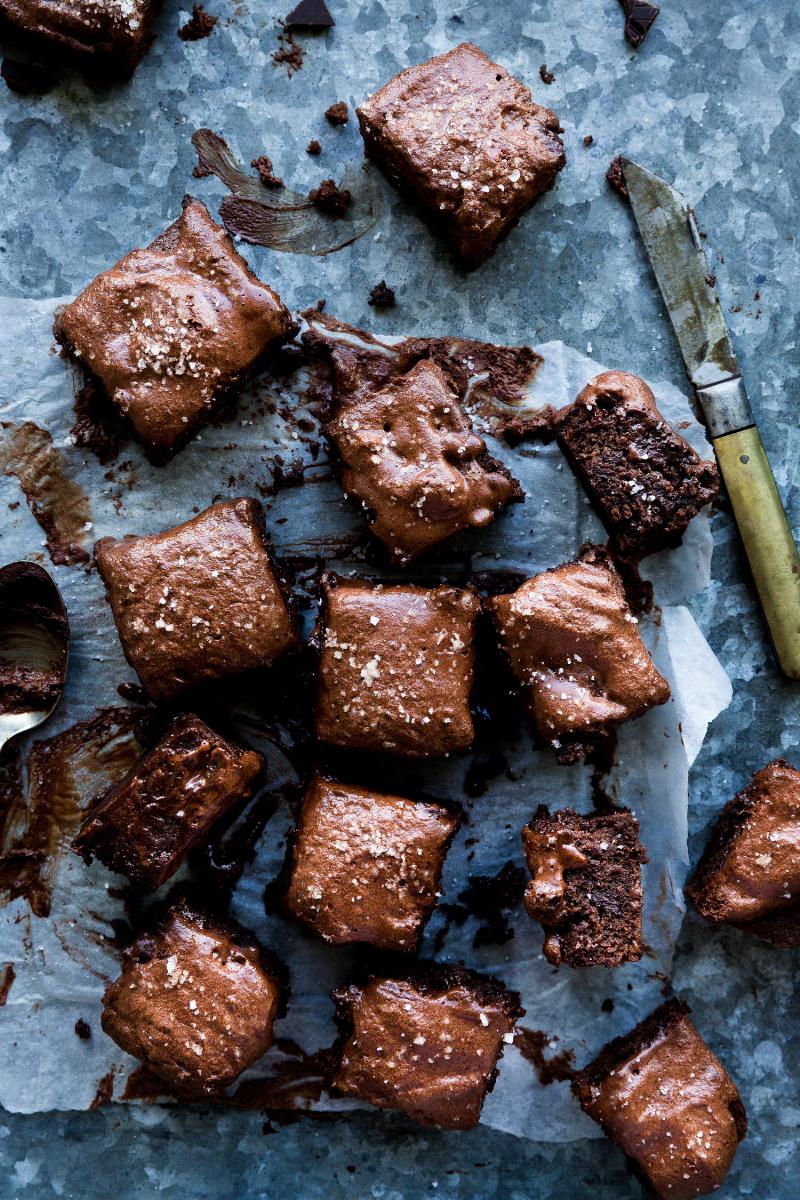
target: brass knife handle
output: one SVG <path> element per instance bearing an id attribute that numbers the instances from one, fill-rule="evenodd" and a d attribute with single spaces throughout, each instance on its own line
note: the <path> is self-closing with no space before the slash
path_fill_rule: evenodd
<path id="1" fill-rule="evenodd" d="M 791 679 L 800 679 L 800 558 L 758 429 L 753 425 L 712 439 L 714 447 L 780 666 L 785 675 Z"/>

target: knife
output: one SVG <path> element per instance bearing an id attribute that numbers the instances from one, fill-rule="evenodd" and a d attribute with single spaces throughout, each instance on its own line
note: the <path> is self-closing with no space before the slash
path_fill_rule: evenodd
<path id="1" fill-rule="evenodd" d="M 704 417 L 730 501 L 780 667 L 789 679 L 800 679 L 800 558 L 756 424 L 691 208 L 684 197 L 667 182 L 623 156 L 622 169 L 634 215 Z"/>

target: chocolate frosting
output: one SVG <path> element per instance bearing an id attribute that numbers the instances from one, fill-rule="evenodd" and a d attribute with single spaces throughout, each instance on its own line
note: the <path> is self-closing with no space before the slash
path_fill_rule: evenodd
<path id="1" fill-rule="evenodd" d="M 356 109 L 367 154 L 376 160 L 392 181 L 404 185 L 431 215 L 465 261 L 481 263 L 510 224 L 538 195 L 552 187 L 566 162 L 558 117 L 552 111 L 533 102 L 530 90 L 471 43 L 463 43 L 446 53 L 401 72 Z"/>
<path id="2" fill-rule="evenodd" d="M 195 1092 L 212 1093 L 229 1084 L 266 1052 L 272 1040 L 272 1027 L 279 1008 L 281 986 L 277 974 L 267 971 L 258 946 L 238 931 L 217 926 L 184 908 L 173 908 L 157 931 L 140 936 L 126 954 L 122 975 L 105 990 L 102 1028 L 124 1051 L 144 1061 L 153 1072 L 175 1086 Z"/>
<path id="3" fill-rule="evenodd" d="M 340 456 L 342 484 L 346 492 L 357 496 L 369 514 L 372 532 L 388 547 L 391 557 L 402 565 L 407 563 L 456 532 L 469 526 L 484 527 L 492 522 L 498 510 L 522 495 L 519 486 L 501 464 L 487 455 L 485 441 L 476 435 L 439 366 L 429 360 L 421 360 L 405 375 L 382 390 L 364 396 L 359 403 L 346 406 L 324 428 Z"/>
<path id="4" fill-rule="evenodd" d="M 446 850 L 458 824 L 458 818 L 441 806 L 383 794 L 316 776 L 308 789 L 299 818 L 286 904 L 289 911 L 331 943 L 365 942 L 386 950 L 411 951 L 416 949 L 424 924 L 433 909 Z"/>
<path id="5" fill-rule="evenodd" d="M 669 699 L 669 683 L 658 672 L 640 637 L 618 573 L 601 549 L 591 548 L 579 560 L 557 567 L 527 581 L 515 593 L 491 598 L 488 602 L 515 675 L 523 689 L 528 707 L 540 736 L 559 750 L 572 741 L 601 732 Z"/>
<path id="6" fill-rule="evenodd" d="M 161 5 L 161 0 L 0 0 L 0 29 L 20 35 L 35 43 L 40 50 L 49 51 L 56 57 L 86 68 L 110 71 L 123 78 L 132 72 L 151 42 L 150 28 Z"/>
<path id="7" fill-rule="evenodd" d="M 643 955 L 641 865 L 648 857 L 639 841 L 639 823 L 627 809 L 581 815 L 568 808 L 551 813 L 542 805 L 521 835 L 531 879 L 524 896 L 526 911 L 547 931 L 542 952 L 552 965 L 616 967 L 627 961 L 637 961 Z"/>
<path id="8" fill-rule="evenodd" d="M 161 702 L 190 688 L 252 669 L 266 668 L 298 640 L 294 624 L 270 560 L 260 503 L 251 499 L 238 499 L 215 504 L 188 522 L 158 535 L 101 540 L 95 547 L 96 562 L 106 587 L 125 655 L 151 697 Z"/>
<path id="9" fill-rule="evenodd" d="M 604 1053 L 578 1076 L 574 1085 L 582 1106 L 633 1161 L 638 1172 L 663 1200 L 690 1200 L 715 1190 L 723 1181 L 746 1129 L 746 1119 L 737 1089 L 724 1068 L 705 1043 L 679 1002 L 672 1002 L 658 1010 L 627 1038 L 611 1044 Z"/>
<path id="10" fill-rule="evenodd" d="M 393 587 L 346 581 L 328 575 L 324 581 L 316 729 L 320 740 L 343 747 L 419 757 L 438 756 L 471 745 L 474 734 L 469 702 L 474 666 L 474 626 L 481 603 L 472 591 L 443 587 L 428 589 L 409 585 Z"/>
<path id="11" fill-rule="evenodd" d="M 800 903 L 800 773 L 784 760 L 778 759 L 756 772 L 747 787 L 726 805 L 715 827 L 707 850 L 686 890 L 701 914 L 710 921 L 749 922 L 776 912 L 795 907 Z"/>
<path id="12" fill-rule="evenodd" d="M 89 863 L 95 856 L 111 869 L 126 875 L 132 882 L 148 892 L 157 888 L 176 872 L 190 849 L 202 841 L 215 821 L 237 801 L 252 794 L 254 782 L 264 763 L 261 755 L 227 742 L 196 716 L 189 714 L 177 717 L 157 745 L 144 756 L 122 781 L 96 800 L 71 847 Z"/>
<path id="13" fill-rule="evenodd" d="M 374 978 L 363 986 L 354 984 L 334 994 L 340 1022 L 348 1031 L 333 1085 L 340 1091 L 380 1107 L 402 1110 L 422 1125 L 453 1129 L 471 1128 L 478 1123 L 485 1096 L 494 1083 L 504 1043 L 512 1041 L 515 1021 L 521 1013 L 516 993 L 507 992 L 501 984 L 462 969 L 431 967 L 426 977 L 425 968 L 405 978 Z"/>
<path id="14" fill-rule="evenodd" d="M 202 202 L 187 198 L 180 218 L 147 248 L 134 250 L 93 281 L 57 318 L 54 334 L 102 384 L 112 401 L 126 415 L 147 450 L 158 459 L 169 455 L 212 417 L 220 402 L 247 378 L 268 349 L 284 340 L 293 331 L 291 316 L 274 291 L 255 277 L 223 229 L 214 222 Z"/>

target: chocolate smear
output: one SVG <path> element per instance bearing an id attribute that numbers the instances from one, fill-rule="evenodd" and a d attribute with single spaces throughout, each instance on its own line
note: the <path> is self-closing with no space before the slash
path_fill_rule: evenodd
<path id="1" fill-rule="evenodd" d="M 36 564 L 22 561 L 0 568 L 0 713 L 49 713 L 60 698 L 66 678 L 69 640 L 69 630 L 66 611 L 57 588 L 45 571 Z"/>
<path id="2" fill-rule="evenodd" d="M 208 37 L 218 22 L 219 18 L 205 11 L 203 4 L 193 4 L 191 18 L 178 30 L 179 39 L 186 41 L 194 41 L 203 39 Z"/>
<path id="3" fill-rule="evenodd" d="M 124 420 L 116 406 L 110 401 L 103 388 L 94 380 L 90 380 L 76 393 L 74 402 L 75 420 L 70 431 L 71 440 L 78 448 L 87 449 L 97 456 L 100 463 L 104 465 L 116 458 L 122 445 L 128 438 L 128 432 Z"/>
<path id="4" fill-rule="evenodd" d="M 659 14 L 660 10 L 659 6 L 648 2 L 648 0 L 620 0 L 625 16 L 624 36 L 635 50 L 640 46 Z"/>
<path id="5" fill-rule="evenodd" d="M 111 1102 L 113 1098 L 113 1091 L 115 1068 L 112 1067 L 99 1081 L 96 1093 L 89 1107 L 90 1111 L 99 1108 Z"/>
<path id="6" fill-rule="evenodd" d="M 319 32 L 333 27 L 335 22 L 324 0 L 301 0 L 284 20 L 284 26 L 290 30 L 300 29 L 312 32 Z"/>
<path id="7" fill-rule="evenodd" d="M 71 564 L 88 562 L 90 556 L 86 545 L 92 525 L 89 499 L 78 484 L 70 477 L 67 463 L 63 454 L 54 444 L 50 433 L 29 420 L 19 425 L 5 422 L 0 424 L 0 468 L 4 474 L 17 478 L 33 515 L 45 533 L 47 548 L 54 564 Z"/>
<path id="8" fill-rule="evenodd" d="M 76 724 L 54 737 L 34 743 L 27 759 L 27 797 L 22 784 L 21 760 L 6 755 L 0 775 L 0 908 L 19 897 L 26 898 L 34 915 L 46 918 L 50 912 L 52 887 L 60 864 L 70 853 L 69 844 L 91 799 L 123 777 L 148 745 L 150 714 L 135 708 L 110 707 L 99 711 L 93 718 Z"/>
<path id="9" fill-rule="evenodd" d="M 605 176 L 607 183 L 627 202 L 629 202 L 629 192 L 626 184 L 622 167 L 622 160 L 621 156 L 616 156 L 611 162 Z"/>
<path id="10" fill-rule="evenodd" d="M 279 251 L 319 256 L 326 255 L 349 245 L 372 229 L 380 214 L 379 193 L 372 174 L 361 164 L 351 164 L 346 168 L 338 190 L 350 192 L 351 202 L 345 218 L 321 210 L 309 196 L 283 188 L 278 199 L 266 195 L 260 182 L 247 172 L 222 137 L 207 129 L 200 129 L 191 137 L 201 166 L 218 177 L 232 194 L 223 199 L 219 211 L 225 227 L 232 236 Z"/>
<path id="11" fill-rule="evenodd" d="M 45 71 L 33 64 L 4 57 L 0 66 L 0 74 L 11 91 L 21 95 L 40 95 L 49 92 L 55 85 L 55 80 Z"/>
<path id="12" fill-rule="evenodd" d="M 14 964 L 9 962 L 4 965 L 0 978 L 0 1007 L 4 1007 L 7 1002 L 8 996 L 16 976 Z"/>
<path id="13" fill-rule="evenodd" d="M 574 1055 L 571 1050 L 566 1049 L 548 1058 L 544 1056 L 545 1047 L 551 1047 L 558 1039 L 539 1030 L 533 1030 L 518 1025 L 515 1030 L 514 1043 L 524 1058 L 534 1066 L 540 1083 L 545 1086 L 562 1081 L 570 1080 L 575 1076 Z"/>

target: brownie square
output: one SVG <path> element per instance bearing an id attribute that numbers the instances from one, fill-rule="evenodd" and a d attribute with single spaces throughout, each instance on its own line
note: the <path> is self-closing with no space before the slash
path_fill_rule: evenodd
<path id="1" fill-rule="evenodd" d="M 180 218 L 145 249 L 135 249 L 98 277 L 57 316 L 53 332 L 58 340 L 100 384 L 112 402 L 124 414 L 149 456 L 158 463 L 167 459 L 215 415 L 224 400 L 239 390 L 269 350 L 284 341 L 293 331 L 292 318 L 276 293 L 253 274 L 223 229 L 214 222 L 202 202 L 186 197 Z"/>
<path id="2" fill-rule="evenodd" d="M 204 840 L 216 820 L 241 799 L 249 797 L 264 762 L 260 754 L 229 743 L 197 717 L 191 714 L 176 717 L 155 747 L 145 754 L 121 782 L 108 789 L 91 807 L 71 848 L 88 862 L 96 857 L 111 870 L 125 875 L 138 888 L 147 892 L 157 889 L 178 870 L 190 849 Z"/>
<path id="3" fill-rule="evenodd" d="M 327 941 L 338 944 L 363 942 L 388 951 L 415 951 L 425 924 L 434 907 L 445 856 L 459 819 L 440 805 L 380 793 L 316 775 L 307 790 L 298 821 L 286 905 L 289 911 Z"/>
<path id="4" fill-rule="evenodd" d="M 777 759 L 755 773 L 747 786 L 727 803 L 717 821 L 702 859 L 685 890 L 703 917 L 714 922 L 731 922 L 779 945 L 797 945 L 800 922 L 800 773 L 783 759 Z"/>
<path id="5" fill-rule="evenodd" d="M 470 746 L 475 735 L 469 701 L 473 681 L 475 621 L 481 604 L 474 592 L 444 586 L 430 589 L 409 585 L 391 587 L 341 579 L 329 574 L 323 580 L 319 634 L 320 654 L 315 727 L 320 740 L 339 747 L 418 757 L 440 756 Z"/>
<path id="6" fill-rule="evenodd" d="M 572 1086 L 582 1107 L 626 1154 L 632 1170 L 663 1200 L 692 1200 L 721 1186 L 747 1128 L 746 1114 L 737 1089 L 729 1075 L 700 1036 L 688 1016 L 689 1008 L 675 998 L 658 1008 L 627 1035 L 610 1042 L 593 1062 L 577 1074 Z"/>
<path id="7" fill-rule="evenodd" d="M 475 46 L 465 42 L 449 52 L 401 72 L 356 109 L 367 155 L 379 164 L 391 181 L 411 194 L 457 252 L 471 266 L 482 262 L 527 206 L 552 187 L 566 160 L 557 114 L 533 102 L 530 90 Z"/>
<path id="8" fill-rule="evenodd" d="M 392 560 L 404 566 L 463 528 L 487 526 L 507 503 L 524 498 L 520 486 L 503 465 L 487 453 L 485 442 L 472 431 L 471 424 L 438 364 L 424 358 L 399 378 L 378 391 L 366 393 L 353 403 L 343 405 L 324 429 L 338 456 L 342 484 L 346 493 L 356 496 L 363 506 L 373 534 L 386 546 Z"/>
<path id="9" fill-rule="evenodd" d="M 639 840 L 639 821 L 626 809 L 583 816 L 568 808 L 551 813 L 541 805 L 529 825 L 521 831 L 527 864 L 532 876 L 524 895 L 526 911 L 546 929 L 543 953 L 552 965 L 616 967 L 627 961 L 638 961 L 643 955 L 641 866 L 648 858 Z"/>
<path id="10" fill-rule="evenodd" d="M 152 41 L 152 27 L 162 0 L 0 0 L 0 34 L 17 39 L 50 58 L 76 66 L 88 72 L 119 80 L 126 80 L 133 72 Z"/>
<path id="11" fill-rule="evenodd" d="M 679 544 L 690 521 L 718 495 L 718 473 L 715 463 L 702 460 L 687 442 L 674 431 L 659 412 L 651 389 L 640 377 L 622 372 L 606 372 L 598 376 L 582 390 L 575 401 L 555 415 L 555 429 L 561 446 L 619 550 L 626 555 L 637 558 Z"/>
<path id="12" fill-rule="evenodd" d="M 125 954 L 121 976 L 105 989 L 102 1028 L 126 1052 L 143 1061 L 156 1074 L 180 1090 L 211 1094 L 228 1085 L 267 1051 L 272 1041 L 272 1028 L 280 1006 L 282 987 L 277 967 L 269 962 L 249 933 L 230 925 L 217 925 L 204 915 L 176 906 L 155 931 L 140 935 Z"/>
<path id="13" fill-rule="evenodd" d="M 249 670 L 268 667 L 297 641 L 297 632 L 271 560 L 260 503 L 248 498 L 217 503 L 187 522 L 158 535 L 99 540 L 95 548 L 96 563 L 104 582 L 125 655 L 153 701 L 166 701 L 191 688 Z"/>
<path id="14" fill-rule="evenodd" d="M 669 700 L 669 684 L 657 670 L 640 637 L 636 619 L 629 609 L 620 575 L 601 547 L 589 547 L 573 562 L 551 569 L 525 582 L 515 593 L 494 597 L 488 601 L 502 643 L 540 739 L 553 745 L 560 762 L 573 762 L 597 746 L 613 727 Z"/>
<path id="15" fill-rule="evenodd" d="M 512 1042 L 515 1020 L 523 1014 L 517 993 L 507 991 L 501 982 L 458 967 L 422 963 L 415 971 L 401 978 L 375 977 L 362 986 L 355 983 L 334 993 L 344 1043 L 333 1083 L 339 1091 L 379 1107 L 400 1110 L 422 1125 L 450 1129 L 466 1129 L 477 1125 L 485 1097 L 493 1087 L 504 1044 Z"/>

